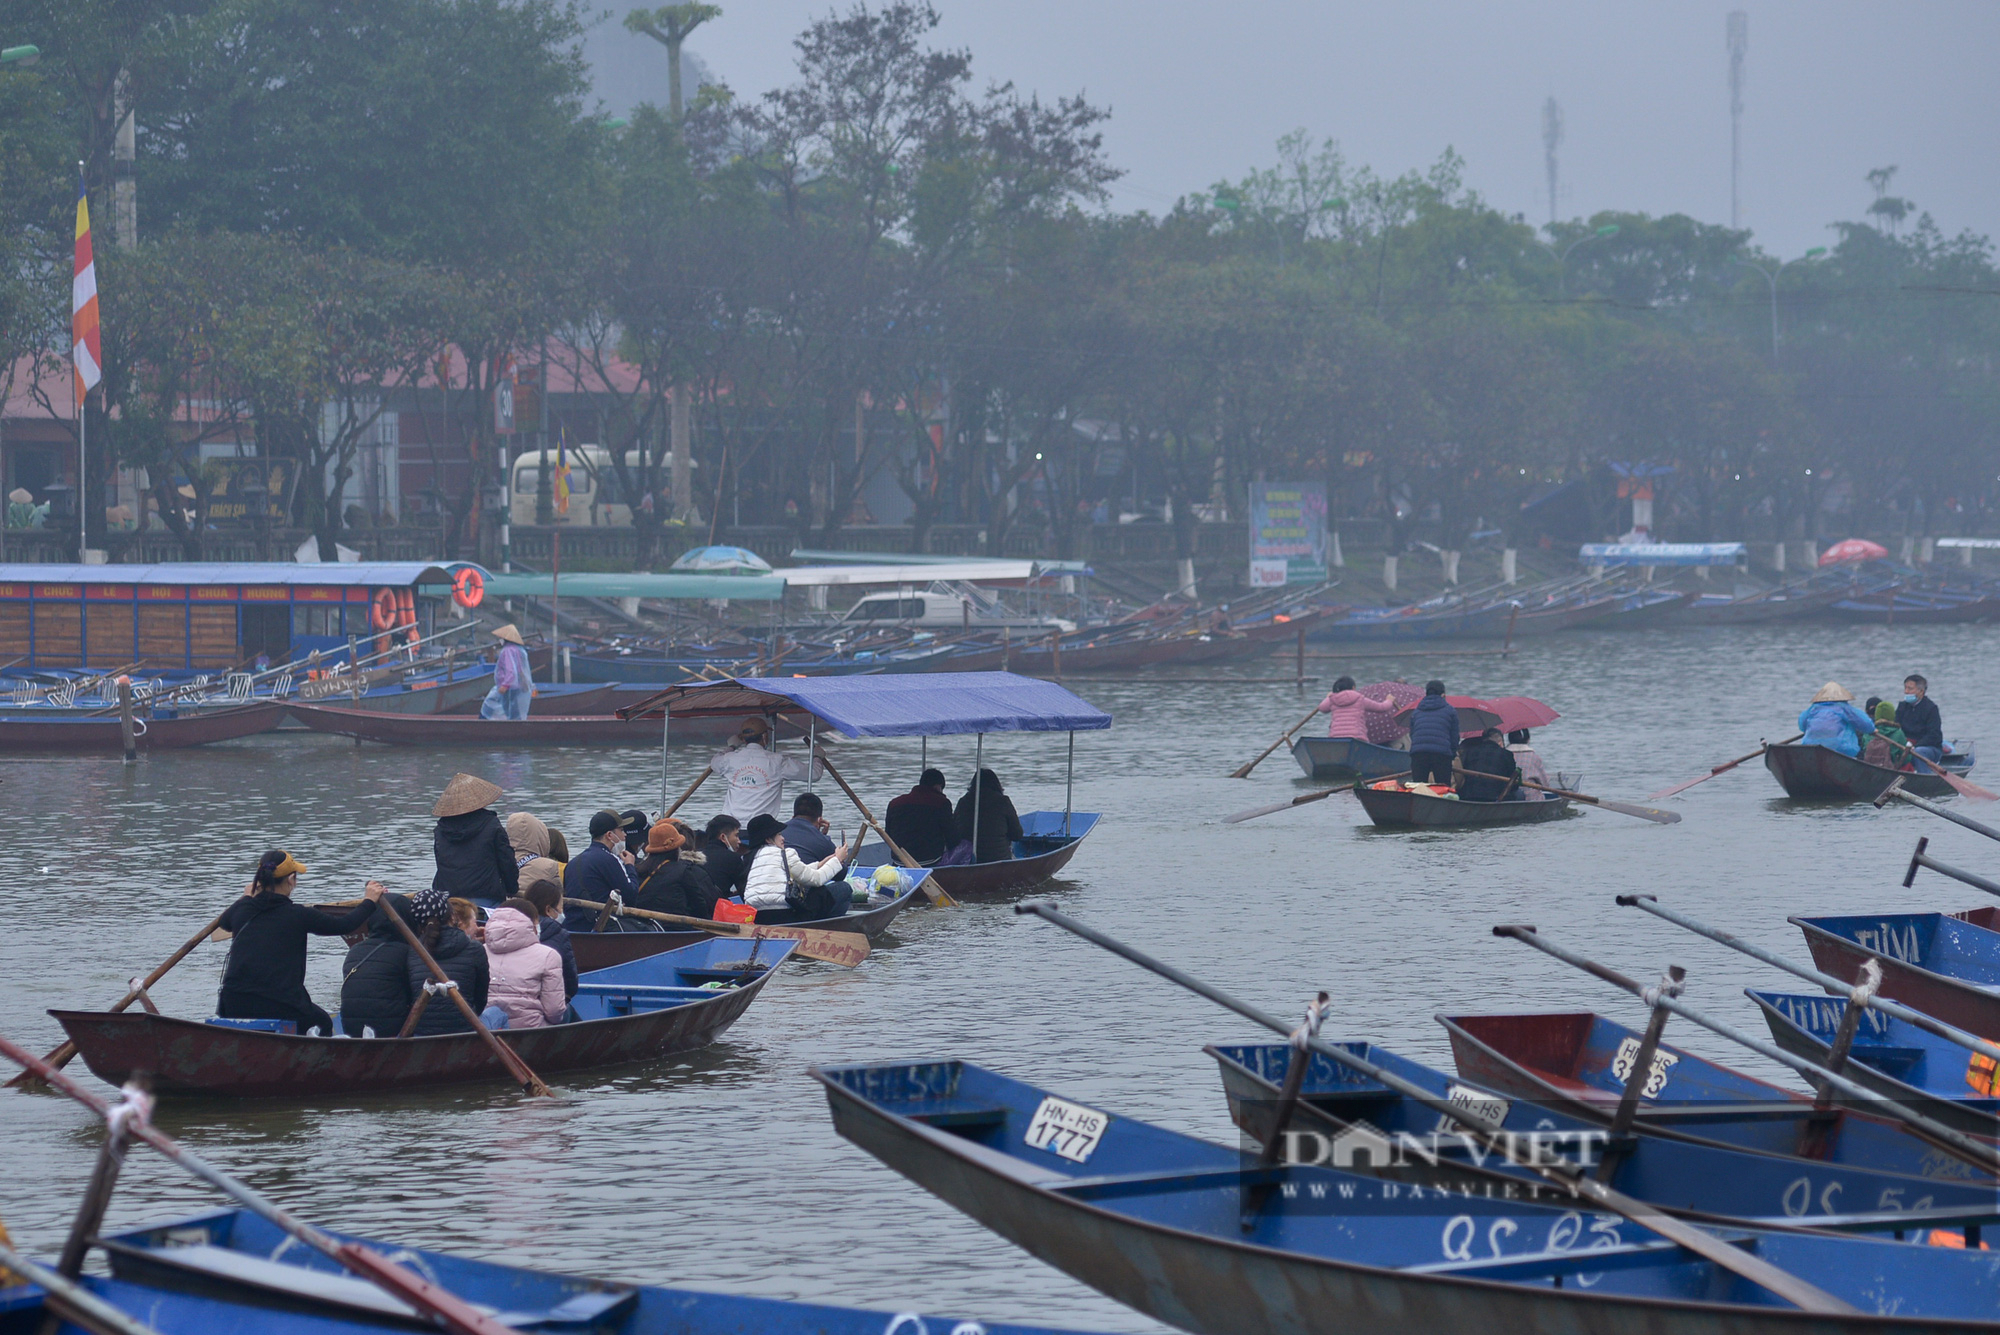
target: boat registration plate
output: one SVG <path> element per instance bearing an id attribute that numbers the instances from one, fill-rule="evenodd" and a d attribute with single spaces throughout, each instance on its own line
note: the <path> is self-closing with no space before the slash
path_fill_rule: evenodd
<path id="1" fill-rule="evenodd" d="M 1076 1163 L 1086 1162 L 1097 1146 L 1110 1120 L 1106 1114 L 1051 1096 L 1043 1099 L 1032 1117 L 1024 1139 L 1029 1147 L 1047 1151 Z"/>

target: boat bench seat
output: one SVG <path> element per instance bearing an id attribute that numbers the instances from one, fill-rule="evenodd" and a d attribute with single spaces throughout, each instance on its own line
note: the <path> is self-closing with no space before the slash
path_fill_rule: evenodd
<path id="1" fill-rule="evenodd" d="M 577 990 L 577 997 L 595 997 L 602 1001 L 609 1015 L 627 1015 L 638 1011 L 667 1009 L 716 996 L 718 992 L 712 989 L 697 987 L 654 985 L 625 985 L 610 983 L 581 983 Z"/>
<path id="2" fill-rule="evenodd" d="M 959 1131 L 1004 1127 L 1008 1110 L 1001 1105 L 961 1104 L 926 1112 L 911 1112 L 907 1114 L 912 1120 L 943 1129 Z"/>

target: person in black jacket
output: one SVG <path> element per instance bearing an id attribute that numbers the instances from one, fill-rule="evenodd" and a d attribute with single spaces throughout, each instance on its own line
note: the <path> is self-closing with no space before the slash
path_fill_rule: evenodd
<path id="1" fill-rule="evenodd" d="M 435 874 L 432 886 L 449 897 L 495 902 L 518 896 L 518 868 L 515 854 L 501 821 L 488 807 L 502 796 L 502 789 L 473 775 L 456 773 L 431 813 L 438 818 L 434 833 Z"/>
<path id="2" fill-rule="evenodd" d="M 712 919 L 715 902 L 722 896 L 706 875 L 705 861 L 698 863 L 682 856 L 687 850 L 687 835 L 673 821 L 663 820 L 651 826 L 645 857 L 633 870 L 638 887 L 628 906 L 655 912 Z"/>
<path id="3" fill-rule="evenodd" d="M 917 786 L 889 801 L 885 815 L 886 832 L 891 839 L 921 865 L 933 865 L 947 852 L 954 840 L 952 804 L 946 792 L 946 777 L 937 768 L 926 768 L 922 773 Z"/>
<path id="4" fill-rule="evenodd" d="M 1458 775 L 1457 790 L 1462 801 L 1493 802 L 1505 800 L 1519 792 L 1517 784 L 1518 764 L 1504 743 L 1504 735 L 1498 727 L 1489 727 L 1478 737 L 1461 745 L 1458 754 L 1458 762 L 1464 772 Z"/>
<path id="5" fill-rule="evenodd" d="M 485 948 L 450 923 L 449 897 L 435 889 L 422 891 L 411 898 L 409 922 L 415 934 L 470 1006 L 475 1016 L 487 1006 L 490 972 Z M 440 992 L 433 992 L 414 1030 L 415 1037 L 472 1031 L 472 1026 L 457 1005 Z M 406 975 L 413 1000 L 435 981 L 423 959 L 412 950 L 406 964 Z"/>
<path id="6" fill-rule="evenodd" d="M 1024 832 L 1011 799 L 1007 798 L 996 774 L 990 769 L 981 767 L 972 785 L 958 802 L 954 812 L 953 827 L 957 840 L 974 842 L 974 862 L 1009 861 L 1013 856 L 1012 842 L 1024 837 Z M 977 836 L 974 831 L 975 806 L 977 806 Z"/>
<path id="7" fill-rule="evenodd" d="M 343 968 L 339 1020 L 342 1031 L 351 1037 L 364 1037 L 364 1030 L 371 1029 L 376 1037 L 393 1037 L 399 1032 L 412 1003 L 407 966 L 410 955 L 403 938 L 387 914 L 377 912 L 364 937 L 349 950 Z M 407 921 L 410 910 L 407 896 L 387 896 L 389 904 Z"/>
<path id="8" fill-rule="evenodd" d="M 1460 738 L 1460 720 L 1457 710 L 1446 697 L 1446 687 L 1442 681 L 1433 679 L 1426 684 L 1424 697 L 1408 717 L 1411 782 L 1451 786 L 1454 779 L 1452 763 L 1457 752 Z"/>
<path id="9" fill-rule="evenodd" d="M 592 843 L 568 862 L 564 872 L 564 889 L 566 898 L 608 904 L 614 891 L 628 904 L 637 888 L 631 870 L 630 856 L 623 848 L 625 833 L 619 813 L 606 809 L 593 814 L 589 827 Z M 594 930 L 601 910 L 589 910 L 568 906 L 564 923 L 571 932 Z"/>
<path id="10" fill-rule="evenodd" d="M 363 903 L 341 916 L 295 904 L 290 898 L 305 867 L 284 850 L 270 850 L 261 856 L 249 892 L 223 913 L 220 928 L 232 937 L 216 1010 L 219 1018 L 290 1020 L 303 1035 L 316 1028 L 321 1036 L 333 1036 L 333 1020 L 313 1002 L 305 987 L 307 936 L 342 936 L 361 926 L 374 912 L 384 889 L 379 882 L 368 882 Z"/>
<path id="11" fill-rule="evenodd" d="M 1896 723 L 1904 732 L 1907 743 L 1920 754 L 1934 762 L 1942 760 L 1944 745 L 1940 709 L 1927 695 L 1927 679 L 1917 674 L 1912 674 L 1904 681 L 1905 695 L 1895 708 Z"/>
<path id="12" fill-rule="evenodd" d="M 746 885 L 750 860 L 741 850 L 741 824 L 736 817 L 723 813 L 712 818 L 706 826 L 701 848 L 705 861 L 705 871 L 710 881 L 722 896 L 741 896 Z"/>

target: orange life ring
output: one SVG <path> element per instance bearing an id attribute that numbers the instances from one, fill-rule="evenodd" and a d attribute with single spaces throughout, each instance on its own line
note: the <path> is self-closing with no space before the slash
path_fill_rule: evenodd
<path id="1" fill-rule="evenodd" d="M 483 600 L 484 588 L 483 577 L 477 569 L 468 566 L 461 568 L 453 580 L 453 599 L 456 604 L 467 609 L 477 608 Z"/>
<path id="2" fill-rule="evenodd" d="M 413 646 L 421 641 L 421 633 L 418 623 L 413 589 L 403 589 L 398 592 L 399 612 L 399 625 L 405 632 L 405 640 Z"/>
<path id="3" fill-rule="evenodd" d="M 385 587 L 379 589 L 372 601 L 371 622 L 372 628 L 378 632 L 390 630 L 397 622 L 398 603 L 395 590 Z"/>

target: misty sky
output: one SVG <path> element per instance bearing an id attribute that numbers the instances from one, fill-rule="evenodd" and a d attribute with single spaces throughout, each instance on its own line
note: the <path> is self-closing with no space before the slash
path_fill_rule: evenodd
<path id="1" fill-rule="evenodd" d="M 1930 211 L 1946 231 L 2000 232 L 2000 81 L 1991 71 L 2000 43 L 2000 5 L 1988 0 L 1741 0 L 1656 2 L 1547 0 L 1511 5 L 1445 0 L 1409 5 L 1330 0 L 1209 0 L 938 0 L 942 43 L 970 47 L 978 82 L 1006 79 L 1045 96 L 1081 92 L 1113 113 L 1105 134 L 1110 159 L 1128 174 L 1112 188 L 1113 207 L 1164 212 L 1178 196 L 1271 161 L 1274 140 L 1297 127 L 1338 140 L 1349 160 L 1391 175 L 1428 164 L 1448 144 L 1467 159 L 1467 182 L 1496 207 L 1546 220 L 1541 105 L 1552 94 L 1566 112 L 1560 211 L 1567 218 L 1611 207 L 1729 222 L 1729 132 L 1725 14 L 1738 7 L 1750 14 L 1741 218 L 1766 248 L 1788 257 L 1832 240 L 1828 221 L 1858 218 L 1871 198 L 1863 173 L 1897 164 L 1894 191 Z M 759 94 L 791 77 L 792 37 L 828 4 L 796 0 L 722 0 L 724 13 L 688 44 L 740 97 Z M 587 44 L 605 103 L 617 111 L 644 97 L 665 103 L 665 53 L 610 19 Z"/>

